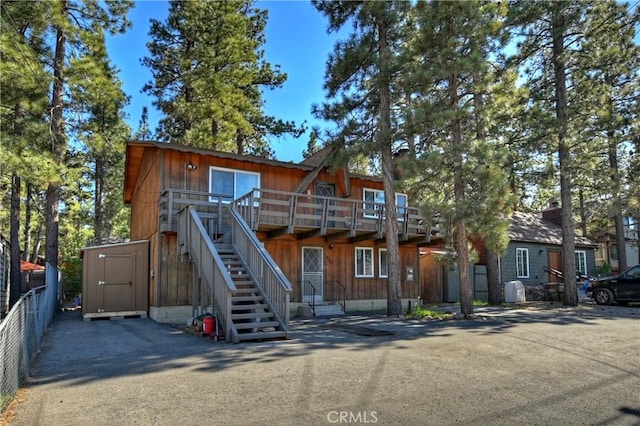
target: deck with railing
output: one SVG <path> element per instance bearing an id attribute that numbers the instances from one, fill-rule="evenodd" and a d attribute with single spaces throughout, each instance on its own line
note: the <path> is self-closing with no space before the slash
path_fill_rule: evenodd
<path id="1" fill-rule="evenodd" d="M 328 197 L 263 189 L 256 189 L 233 201 L 233 205 L 249 225 L 253 231 L 265 232 L 268 238 L 275 238 L 284 235 L 294 235 L 300 240 L 319 236 L 326 237 L 328 241 L 347 239 L 353 242 L 368 240 L 381 240 L 386 238 L 385 209 L 384 204 L 351 199 Z M 163 191 L 160 198 L 160 227 L 162 232 L 176 232 L 176 213 L 185 206 L 190 205 L 194 206 L 211 234 L 224 234 L 231 224 L 225 223 L 223 213 L 224 201 L 230 199 L 230 195 L 173 189 Z M 428 243 L 433 229 L 430 222 L 423 219 L 416 207 L 397 206 L 399 239 L 401 243 Z"/>

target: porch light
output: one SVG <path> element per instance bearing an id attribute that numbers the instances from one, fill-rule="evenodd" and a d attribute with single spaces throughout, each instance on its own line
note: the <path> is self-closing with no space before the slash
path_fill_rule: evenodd
<path id="1" fill-rule="evenodd" d="M 193 162 L 189 161 L 186 165 L 187 170 L 191 170 L 190 171 L 197 169 L 197 164 L 196 166 Z"/>

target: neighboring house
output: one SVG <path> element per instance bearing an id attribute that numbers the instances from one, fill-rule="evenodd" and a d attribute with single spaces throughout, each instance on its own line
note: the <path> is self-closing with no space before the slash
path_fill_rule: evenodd
<path id="1" fill-rule="evenodd" d="M 22 292 L 23 294 L 35 288 L 40 287 L 45 285 L 45 268 L 44 266 L 20 260 L 20 266 L 22 278 Z"/>
<path id="2" fill-rule="evenodd" d="M 611 234 L 611 230 L 597 240 L 598 246 L 596 254 L 596 266 L 600 267 L 606 264 L 610 266 L 612 275 L 623 272 L 619 270 L 618 261 L 618 253 L 615 232 Z M 632 218 L 625 218 L 624 221 L 626 247 L 625 248 L 627 267 L 631 267 L 640 263 L 640 225 Z"/>
<path id="3" fill-rule="evenodd" d="M 499 259 L 500 283 L 519 280 L 526 286 L 532 286 L 562 281 L 558 277 L 547 270 L 562 272 L 562 229 L 556 222 L 560 219 L 559 209 L 550 209 L 539 214 L 515 212 L 507 232 L 509 240 L 507 248 Z M 421 271 L 423 283 L 422 299 L 428 302 L 459 302 L 459 277 L 457 271 L 457 265 L 441 252 L 430 248 L 421 248 Z M 488 293 L 486 266 L 486 253 L 481 241 L 473 241 L 474 245 L 478 251 L 478 262 L 469 266 L 470 279 L 474 290 L 474 299 L 488 301 Z M 584 237 L 575 236 L 576 272 L 585 275 L 595 275 L 595 254 L 596 244 Z"/>
<path id="4" fill-rule="evenodd" d="M 330 301 L 349 311 L 386 307 L 388 279 L 383 183 L 381 178 L 348 174 L 345 170 L 332 171 L 326 164 L 330 152 L 322 150 L 298 164 L 164 143 L 132 142 L 127 145 L 124 200 L 131 208 L 131 241 L 148 240 L 150 244 L 149 279 L 149 317 L 161 322 L 186 321 L 210 304 L 217 315 L 219 325 L 230 341 L 286 336 L 289 316 L 305 305 L 317 310 Z M 419 246 L 429 242 L 431 230 L 423 227 L 424 222 L 405 194 L 397 194 L 402 298 L 415 300 L 420 294 L 419 276 Z"/>
<path id="5" fill-rule="evenodd" d="M 541 215 L 532 213 L 515 212 L 512 218 L 512 222 L 508 230 L 509 242 L 506 252 L 500 257 L 500 264 L 501 282 L 520 280 L 524 285 L 542 284 L 561 281 L 558 276 L 548 272 L 548 269 L 563 272 L 562 249 L 563 240 L 561 227 L 558 223 L 559 209 L 544 210 Z M 585 237 L 575 236 L 576 272 L 581 275 L 595 275 L 595 250 L 597 245 Z"/>
<path id="6" fill-rule="evenodd" d="M 5 239 L 1 234 L 0 237 L 0 316 L 4 316 L 8 312 L 8 308 L 10 295 L 10 290 L 9 286 L 10 282 L 10 248 L 9 241 Z"/>

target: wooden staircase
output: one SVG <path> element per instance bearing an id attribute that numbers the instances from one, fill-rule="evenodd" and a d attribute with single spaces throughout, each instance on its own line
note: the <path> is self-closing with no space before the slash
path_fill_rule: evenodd
<path id="1" fill-rule="evenodd" d="M 237 339 L 234 343 L 244 341 L 274 339 L 287 338 L 287 331 L 277 318 L 269 302 L 265 297 L 260 288 L 256 285 L 256 281 L 232 245 L 218 240 L 214 245 L 228 272 L 237 289 L 231 300 L 231 327 L 237 331 Z"/>

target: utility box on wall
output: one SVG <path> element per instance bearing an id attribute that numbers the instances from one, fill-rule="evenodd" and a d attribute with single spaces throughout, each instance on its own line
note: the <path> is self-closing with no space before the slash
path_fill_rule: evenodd
<path id="1" fill-rule="evenodd" d="M 82 249 L 81 256 L 83 263 L 82 298 L 82 312 L 84 319 L 90 319 L 95 317 L 136 316 L 146 317 L 148 308 L 149 250 L 149 242 L 145 240 L 127 243 L 88 247 Z"/>

